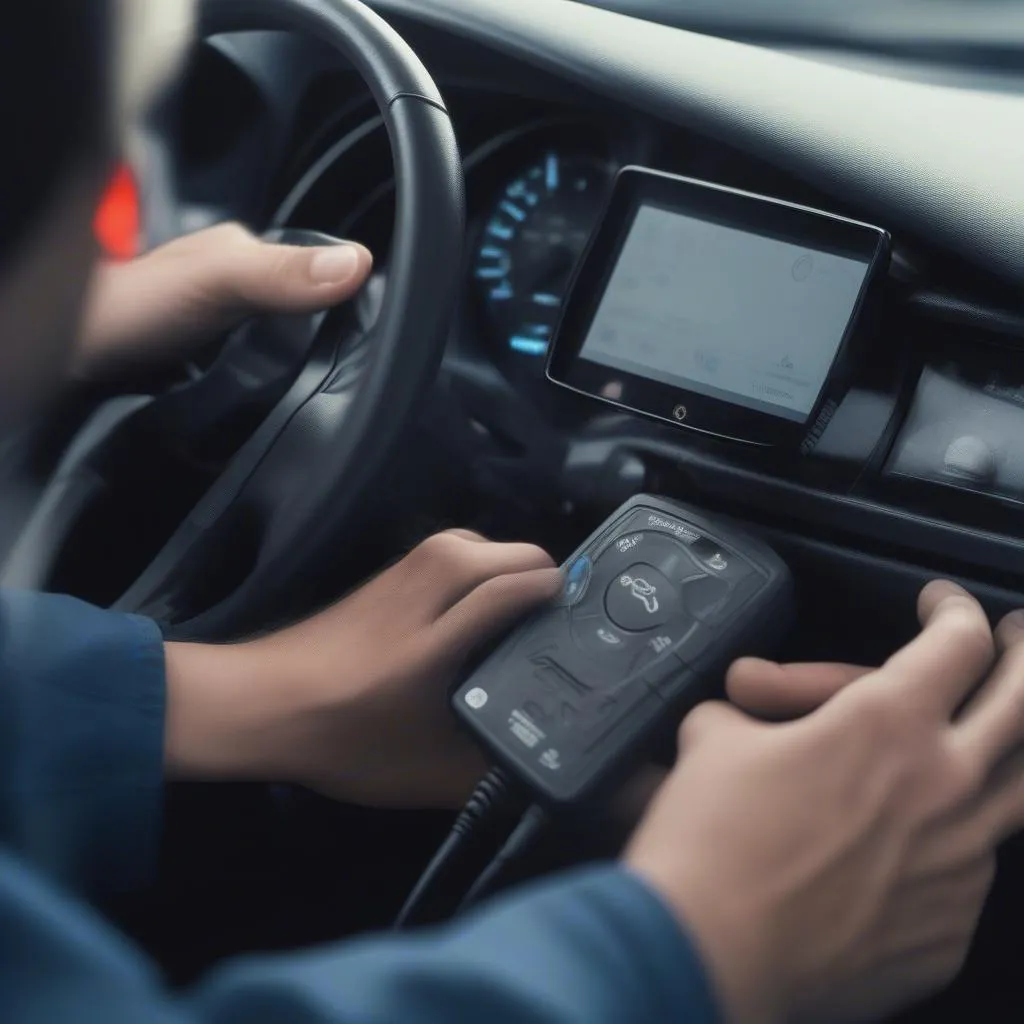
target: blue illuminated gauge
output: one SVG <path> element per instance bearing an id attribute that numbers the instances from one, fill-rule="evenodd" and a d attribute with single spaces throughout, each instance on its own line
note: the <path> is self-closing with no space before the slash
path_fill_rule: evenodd
<path id="1" fill-rule="evenodd" d="M 503 347 L 519 355 L 538 358 L 546 354 L 574 268 L 599 217 L 611 185 L 613 167 L 595 158 L 550 152 L 526 168 L 508 184 L 483 222 L 472 272 L 491 327 Z"/>

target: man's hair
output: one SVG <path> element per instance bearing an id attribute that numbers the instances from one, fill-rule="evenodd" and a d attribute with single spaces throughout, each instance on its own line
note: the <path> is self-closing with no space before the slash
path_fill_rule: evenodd
<path id="1" fill-rule="evenodd" d="M 97 161 L 113 148 L 114 29 L 112 0 L 4 0 L 0 27 L 0 153 L 0 267 L 15 254 L 54 197 L 67 174 L 91 159 Z"/>

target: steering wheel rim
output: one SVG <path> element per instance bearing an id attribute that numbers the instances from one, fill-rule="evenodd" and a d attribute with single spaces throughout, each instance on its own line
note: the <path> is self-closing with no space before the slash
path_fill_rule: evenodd
<path id="1" fill-rule="evenodd" d="M 375 326 L 355 355 L 336 344 L 333 360 L 315 367 L 311 358 L 286 396 L 234 456 L 220 476 L 114 608 L 150 616 L 168 624 L 171 633 L 199 639 L 223 639 L 264 626 L 293 581 L 314 570 L 326 548 L 353 521 L 363 494 L 389 459 L 437 373 L 459 291 L 466 218 L 462 166 L 453 126 L 439 91 L 415 53 L 391 26 L 358 0 L 200 0 L 200 25 L 203 36 L 254 30 L 299 30 L 319 37 L 353 65 L 371 91 L 387 129 L 394 159 L 396 209 L 386 292 Z M 259 537 L 249 571 L 236 589 L 207 608 L 189 608 L 199 579 L 224 540 L 259 523 Z"/>

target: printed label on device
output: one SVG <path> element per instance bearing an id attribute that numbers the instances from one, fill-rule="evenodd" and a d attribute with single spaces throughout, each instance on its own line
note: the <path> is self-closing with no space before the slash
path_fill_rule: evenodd
<path id="1" fill-rule="evenodd" d="M 681 522 L 670 520 L 655 514 L 648 514 L 647 519 L 647 524 L 650 528 L 669 532 L 680 539 L 687 543 L 694 543 L 702 536 L 689 526 Z"/>

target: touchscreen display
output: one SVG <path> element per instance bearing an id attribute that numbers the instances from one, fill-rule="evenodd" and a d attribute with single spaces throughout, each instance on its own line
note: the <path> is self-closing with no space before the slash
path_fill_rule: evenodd
<path id="1" fill-rule="evenodd" d="M 814 409 L 858 303 L 871 263 L 686 215 L 651 204 L 640 205 L 578 355 L 584 360 L 796 422 L 804 422 Z"/>

